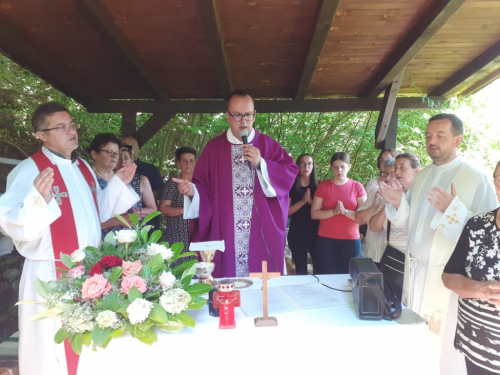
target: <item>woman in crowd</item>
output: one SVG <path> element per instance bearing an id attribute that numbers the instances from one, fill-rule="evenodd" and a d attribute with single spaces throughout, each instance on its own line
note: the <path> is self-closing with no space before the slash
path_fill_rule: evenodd
<path id="1" fill-rule="evenodd" d="M 455 339 L 455 348 L 465 356 L 468 375 L 476 375 L 500 373 L 500 280 L 500 253 L 498 246 L 500 239 L 500 212 L 498 208 L 493 211 L 475 216 L 468 221 L 446 266 L 442 278 L 444 285 L 459 296 L 457 325 Z"/>
<path id="2" fill-rule="evenodd" d="M 120 141 L 113 133 L 102 133 L 95 136 L 90 145 L 88 151 L 94 161 L 92 167 L 96 175 L 98 182 L 102 190 L 106 188 L 109 180 L 113 177 L 119 158 L 119 153 Z M 114 217 L 101 224 L 103 238 L 108 232 L 124 229 L 125 225 L 121 221 Z M 127 220 L 129 220 L 127 214 L 123 212 L 122 216 Z"/>
<path id="3" fill-rule="evenodd" d="M 400 184 L 408 199 L 409 192 L 414 176 L 419 172 L 421 165 L 417 156 L 410 153 L 404 153 L 398 155 L 395 160 L 391 159 L 386 162 L 383 175 L 386 176 L 385 185 L 393 186 L 393 184 Z M 389 236 L 389 244 L 393 247 L 406 253 L 408 232 L 406 228 L 401 228 L 397 222 L 391 222 Z M 388 222 L 384 208 L 369 219 L 368 226 L 374 232 L 382 233 L 384 239 L 383 250 L 387 245 L 387 236 Z M 381 252 L 370 254 L 374 261 L 379 262 L 384 250 Z M 388 188 L 382 184 L 381 189 Z M 374 204 L 380 203 L 380 198 Z M 378 210 L 372 206 L 373 211 Z"/>
<path id="4" fill-rule="evenodd" d="M 367 199 L 363 205 L 359 207 L 358 211 L 356 214 L 356 220 L 361 227 L 360 230 L 366 225 L 368 220 L 375 213 L 370 210 L 366 210 L 373 205 L 376 193 L 379 188 L 380 183 L 386 179 L 382 175 L 382 165 L 386 160 L 395 158 L 398 154 L 398 153 L 394 148 L 382 149 L 377 159 L 377 167 L 379 171 L 379 177 L 371 179 L 366 185 L 365 189 L 367 194 Z M 362 244 L 364 256 L 370 257 L 374 254 L 383 253 L 385 247 L 384 242 L 384 235 L 380 232 L 373 232 L 367 225 L 366 228 L 366 232 Z"/>
<path id="5" fill-rule="evenodd" d="M 493 176 L 494 180 L 494 185 L 497 197 L 497 198 L 500 202 L 500 160 L 496 165 Z"/>
<path id="6" fill-rule="evenodd" d="M 189 220 L 183 219 L 184 207 L 184 196 L 178 192 L 178 184 L 170 179 L 164 186 L 160 202 L 160 210 L 166 217 L 166 241 L 171 245 L 177 242 L 181 242 L 185 245 L 183 252 L 188 251 L 189 243 Z M 182 147 L 176 150 L 176 163 L 180 170 L 180 179 L 191 181 L 196 163 L 196 150 L 188 147 Z M 188 260 L 183 257 L 183 261 Z"/>
<path id="7" fill-rule="evenodd" d="M 148 178 L 145 176 L 136 174 L 130 184 L 134 191 L 139 195 L 140 199 L 129 212 L 136 213 L 141 219 L 158 210 L 157 207 L 153 192 Z M 120 148 L 120 158 L 117 167 L 118 169 L 123 166 L 127 166 L 133 163 L 132 147 L 128 145 L 125 145 Z"/>
<path id="8" fill-rule="evenodd" d="M 316 250 L 316 260 L 317 268 L 314 273 L 321 274 L 346 274 L 349 270 L 349 262 L 352 257 L 360 256 L 361 251 L 360 238 L 358 225 L 355 220 L 355 212 L 366 200 L 366 193 L 361 183 L 348 178 L 347 175 L 351 167 L 349 157 L 345 152 L 336 152 L 331 159 L 331 167 L 334 177 L 320 183 L 313 200 L 311 214 L 312 219 L 319 220 L 319 226 Z"/>
<path id="9" fill-rule="evenodd" d="M 308 154 L 301 154 L 297 159 L 296 163 L 299 167 L 299 172 L 290 191 L 289 206 L 289 216 L 291 216 L 291 221 L 288 233 L 288 244 L 292 253 L 292 257 L 295 263 L 295 274 L 299 275 L 303 275 L 307 274 L 307 252 L 309 252 L 313 261 L 313 269 L 315 265 L 315 251 L 319 221 L 311 219 L 311 206 L 318 184 L 316 172 L 313 157 Z"/>

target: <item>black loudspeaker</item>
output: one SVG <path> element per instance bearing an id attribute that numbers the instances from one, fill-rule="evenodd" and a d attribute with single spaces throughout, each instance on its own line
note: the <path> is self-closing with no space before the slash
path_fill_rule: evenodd
<path id="1" fill-rule="evenodd" d="M 349 271 L 352 281 L 353 288 L 352 289 L 353 297 L 358 313 L 360 319 L 367 320 L 381 320 L 384 316 L 384 312 L 383 299 L 380 298 L 380 292 L 383 294 L 384 285 L 382 272 L 376 266 L 371 258 L 351 258 L 349 266 Z M 377 291 L 379 295 L 376 295 Z"/>

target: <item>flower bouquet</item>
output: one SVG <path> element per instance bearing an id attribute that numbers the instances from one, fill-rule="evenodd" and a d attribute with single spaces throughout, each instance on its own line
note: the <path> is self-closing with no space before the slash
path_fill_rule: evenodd
<path id="1" fill-rule="evenodd" d="M 113 338 L 128 333 L 142 342 L 150 345 L 158 339 L 155 329 L 170 332 L 178 332 L 186 326 L 195 327 L 195 321 L 184 311 L 202 308 L 207 301 L 199 295 L 209 293 L 211 285 L 197 283 L 190 286 L 192 277 L 196 270 L 196 259 L 191 259 L 172 269 L 170 265 L 176 260 L 197 254 L 190 252 L 182 253 L 183 243 L 174 243 L 170 249 L 166 242 L 157 243 L 161 236 L 161 231 L 155 231 L 149 236 L 150 226 L 145 224 L 160 213 L 156 212 L 150 215 L 139 225 L 137 215 L 129 215 L 131 222 L 135 225 L 134 230 L 123 217 L 116 216 L 130 228 L 109 233 L 101 244 L 100 248 L 88 247 L 74 251 L 71 256 L 60 253 L 61 262 L 69 269 L 58 268 L 58 277 L 56 281 L 45 282 L 37 278 L 35 284 L 36 291 L 46 300 L 44 302 L 22 301 L 18 303 L 39 303 L 48 309 L 34 316 L 29 320 L 38 320 L 50 317 L 60 317 L 63 327 L 55 334 L 55 342 L 60 344 L 67 338 L 76 354 L 81 354 L 82 345 L 105 348 Z"/>

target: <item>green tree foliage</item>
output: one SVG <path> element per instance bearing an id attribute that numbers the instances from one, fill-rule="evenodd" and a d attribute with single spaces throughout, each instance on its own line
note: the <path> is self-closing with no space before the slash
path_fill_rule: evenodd
<path id="1" fill-rule="evenodd" d="M 352 164 L 351 177 L 364 183 L 377 174 L 376 161 L 379 151 L 374 148 L 375 126 L 379 112 L 340 112 L 336 113 L 257 114 L 255 126 L 259 131 L 274 138 L 295 158 L 301 153 L 310 153 L 314 155 L 320 180 L 330 176 L 329 161 L 334 152 L 343 151 L 350 155 Z M 0 55 L 0 156 L 16 159 L 23 159 L 36 151 L 40 145 L 34 134 L 30 121 L 33 111 L 39 104 L 49 101 L 57 101 L 66 106 L 80 125 L 79 136 L 80 144 L 79 153 L 89 161 L 86 149 L 95 135 L 104 132 L 121 133 L 121 118 L 119 114 L 90 114 L 78 103 L 61 93 L 33 74 Z M 175 163 L 175 150 L 183 145 L 193 147 L 200 153 L 207 141 L 227 130 L 226 114 L 178 114 L 141 149 L 140 158 L 159 167 L 163 175 L 173 176 L 178 173 Z M 464 140 L 461 149 L 464 155 L 490 169 L 496 161 L 491 150 L 500 150 L 498 131 L 492 136 L 492 125 L 479 117 L 483 105 L 472 98 L 458 100 L 453 98 L 448 104 L 447 113 L 466 108 L 468 112 Z M 398 151 L 416 153 L 425 167 L 430 162 L 425 149 L 425 128 L 429 118 L 440 111 L 431 110 L 427 111 L 400 111 L 398 130 Z M 13 168 L 0 163 L 0 191 L 4 191 L 6 174 Z M 151 114 L 138 114 L 137 121 L 139 127 L 149 118 Z"/>

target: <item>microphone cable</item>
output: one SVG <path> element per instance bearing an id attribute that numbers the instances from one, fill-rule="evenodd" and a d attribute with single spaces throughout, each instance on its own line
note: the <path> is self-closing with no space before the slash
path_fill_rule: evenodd
<path id="1" fill-rule="evenodd" d="M 254 185 L 253 206 L 257 212 L 257 216 L 260 230 L 262 239 L 267 253 L 276 272 L 280 272 L 276 266 L 268 248 L 265 239 L 264 235 L 260 218 L 260 214 L 255 202 L 255 174 L 253 175 Z M 248 144 L 248 131 L 244 130 L 240 133 L 240 137 L 242 138 L 242 143 L 243 145 Z M 248 159 L 247 162 L 251 173 L 255 171 L 257 174 L 255 166 L 254 168 Z"/>
<path id="2" fill-rule="evenodd" d="M 255 203 L 255 187 L 254 189 L 253 206 L 255 209 L 257 213 L 257 216 L 260 230 L 262 238 L 264 245 L 269 257 L 271 260 L 273 266 L 277 273 L 279 271 L 276 266 L 268 248 L 265 240 L 261 222 L 260 217 L 259 211 Z M 255 186 L 255 181 L 254 184 Z"/>
<path id="3" fill-rule="evenodd" d="M 319 283 L 324 286 L 330 289 L 343 292 L 352 292 L 352 289 L 347 289 L 349 290 L 334 288 L 325 284 L 321 282 L 320 281 L 318 277 L 314 274 L 308 272 L 308 275 L 310 275 L 316 278 L 318 282 Z"/>

